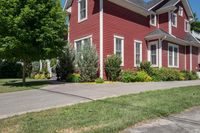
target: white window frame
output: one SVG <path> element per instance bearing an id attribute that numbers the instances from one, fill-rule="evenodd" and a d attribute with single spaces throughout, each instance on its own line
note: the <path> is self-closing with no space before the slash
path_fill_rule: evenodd
<path id="1" fill-rule="evenodd" d="M 173 24 L 173 20 L 171 20 L 172 25 L 173 27 L 177 27 L 177 14 L 176 13 L 172 13 L 171 15 L 175 15 L 176 16 L 175 19 L 175 24 Z M 173 19 L 173 17 L 170 18 Z"/>
<path id="2" fill-rule="evenodd" d="M 183 10 L 184 12 L 183 7 L 179 6 L 179 8 L 178 12 L 179 16 L 183 17 Z"/>
<path id="3" fill-rule="evenodd" d="M 136 43 L 140 43 L 140 62 L 142 62 L 142 41 L 136 40 L 134 40 L 134 67 L 139 67 L 140 65 L 141 64 L 136 64 Z"/>
<path id="4" fill-rule="evenodd" d="M 185 32 L 190 32 L 190 27 L 190 25 L 189 21 L 185 19 L 184 24 L 184 28 Z M 189 25 L 189 27 L 187 26 L 187 22 Z M 185 28 L 189 28 L 188 30 Z"/>
<path id="5" fill-rule="evenodd" d="M 85 18 L 81 19 L 80 17 L 81 17 L 80 11 L 81 13 L 80 6 L 80 1 L 82 0 L 78 0 L 78 23 L 82 22 L 88 19 L 88 0 L 84 0 L 86 1 L 86 14 Z"/>
<path id="6" fill-rule="evenodd" d="M 121 66 L 124 66 L 124 37 L 122 36 L 114 35 L 114 54 L 116 54 L 116 38 L 123 40 L 122 41 L 122 58 L 121 56 L 122 60 L 121 58 L 122 62 Z"/>
<path id="7" fill-rule="evenodd" d="M 90 36 L 87 36 L 74 40 L 74 48 L 76 52 L 77 48 L 77 42 L 80 41 L 81 41 L 82 44 L 84 40 L 90 38 L 90 43 L 92 46 L 92 40 L 93 42 L 92 37 L 92 35 L 88 35 Z"/>
<path id="8" fill-rule="evenodd" d="M 158 67 L 158 55 L 159 57 L 158 52 L 158 41 L 152 41 L 154 42 L 149 42 L 148 45 L 148 60 L 151 64 L 151 47 L 152 45 L 156 45 L 156 64 L 153 65 L 152 63 L 152 67 Z"/>
<path id="9" fill-rule="evenodd" d="M 179 46 L 174 44 L 169 43 L 168 46 L 168 67 L 173 68 L 179 68 Z M 172 65 L 170 65 L 169 60 L 169 47 L 172 47 L 173 48 L 172 53 Z M 174 53 L 174 48 L 177 48 L 177 66 L 173 65 L 175 64 L 174 61 L 174 55 L 175 51 Z"/>
<path id="10" fill-rule="evenodd" d="M 155 26 L 157 25 L 157 18 L 156 14 L 155 14 L 150 14 L 150 25 Z M 155 18 L 154 25 L 151 20 L 152 20 L 151 17 L 152 19 L 152 15 L 156 16 L 155 17 Z"/>

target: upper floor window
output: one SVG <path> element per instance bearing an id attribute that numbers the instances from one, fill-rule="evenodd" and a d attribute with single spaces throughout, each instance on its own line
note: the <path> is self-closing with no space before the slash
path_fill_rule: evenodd
<path id="1" fill-rule="evenodd" d="M 83 49 L 84 45 L 92 45 L 92 36 L 88 36 L 80 39 L 75 40 L 75 44 L 74 45 L 76 46 L 74 46 L 77 53 L 77 54 L 81 53 L 81 52 Z"/>
<path id="2" fill-rule="evenodd" d="M 155 14 L 151 14 L 150 17 L 150 25 L 155 26 L 156 26 L 157 22 L 156 15 Z"/>
<path id="3" fill-rule="evenodd" d="M 176 13 L 173 13 L 172 12 L 171 17 L 172 26 L 177 27 L 177 14 Z"/>
<path id="4" fill-rule="evenodd" d="M 140 66 L 140 64 L 142 61 L 142 42 L 140 41 L 135 40 L 134 45 L 134 67 L 136 67 Z"/>
<path id="5" fill-rule="evenodd" d="M 177 45 L 169 44 L 168 49 L 168 66 L 171 67 L 178 67 L 179 65 L 179 53 L 178 46 Z"/>
<path id="6" fill-rule="evenodd" d="M 87 5 L 87 0 L 78 0 L 78 22 L 81 22 L 87 19 L 87 12 L 88 6 L 87 8 L 88 3 Z"/>
<path id="7" fill-rule="evenodd" d="M 122 67 L 124 64 L 124 37 L 116 36 L 114 36 L 114 54 L 115 54 L 121 58 L 122 61 L 122 65 L 121 63 Z"/>
<path id="8" fill-rule="evenodd" d="M 178 12 L 179 16 L 183 16 L 183 9 L 180 5 L 179 7 L 179 11 Z"/>
<path id="9" fill-rule="evenodd" d="M 184 26 L 185 32 L 190 32 L 190 24 L 188 20 L 185 20 L 185 25 Z"/>

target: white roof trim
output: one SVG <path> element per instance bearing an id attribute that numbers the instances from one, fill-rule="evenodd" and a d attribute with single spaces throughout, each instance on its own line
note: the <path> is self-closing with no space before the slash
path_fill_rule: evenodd
<path id="1" fill-rule="evenodd" d="M 65 0 L 65 1 L 63 8 L 63 12 L 65 10 L 68 0 Z"/>
<path id="2" fill-rule="evenodd" d="M 149 8 L 148 11 L 152 10 L 152 9 L 164 1 L 165 0 L 161 0 L 161 1 Z"/>

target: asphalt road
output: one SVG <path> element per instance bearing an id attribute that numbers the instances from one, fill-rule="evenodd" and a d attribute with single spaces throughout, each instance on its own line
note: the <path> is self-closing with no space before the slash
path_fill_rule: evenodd
<path id="1" fill-rule="evenodd" d="M 194 81 L 187 81 L 165 82 L 159 82 L 141 83 L 137 83 L 125 84 L 121 83 L 109 84 L 101 84 L 97 85 L 93 84 L 60 84 L 48 86 L 40 89 L 23 91 L 18 92 L 6 93 L 0 94 L 0 119 L 22 114 L 30 112 L 35 112 L 48 109 L 60 107 L 85 102 L 101 99 L 129 94 L 137 93 L 147 91 L 154 90 L 167 89 L 177 87 L 200 85 L 200 80 Z"/>

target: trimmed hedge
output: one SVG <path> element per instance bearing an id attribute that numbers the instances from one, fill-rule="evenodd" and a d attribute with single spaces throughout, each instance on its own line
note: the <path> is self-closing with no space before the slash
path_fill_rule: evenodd
<path id="1" fill-rule="evenodd" d="M 20 63 L 5 61 L 0 61 L 0 78 L 22 78 L 22 65 Z"/>

